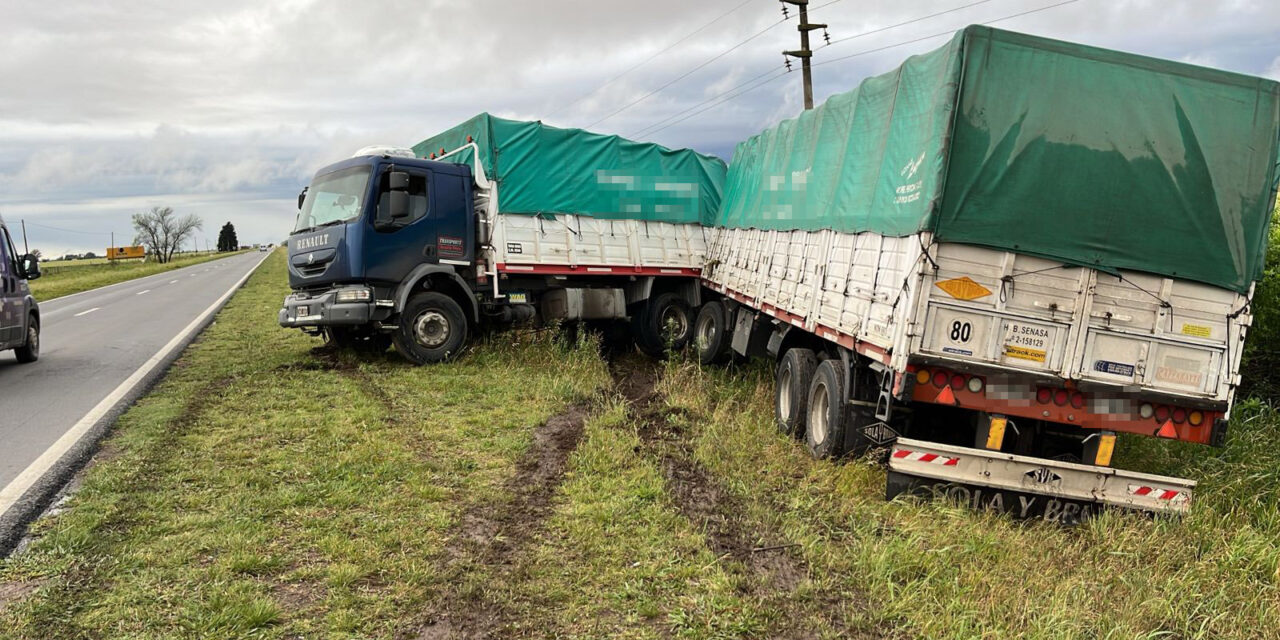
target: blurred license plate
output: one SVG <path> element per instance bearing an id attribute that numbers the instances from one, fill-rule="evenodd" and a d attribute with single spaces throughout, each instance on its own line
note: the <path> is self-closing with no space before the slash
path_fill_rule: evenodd
<path id="1" fill-rule="evenodd" d="M 302 305 L 297 307 L 297 317 L 304 317 L 309 315 L 309 305 Z"/>

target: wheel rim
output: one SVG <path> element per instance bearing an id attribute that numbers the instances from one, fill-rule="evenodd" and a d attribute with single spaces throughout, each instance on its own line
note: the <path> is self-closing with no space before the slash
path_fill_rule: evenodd
<path id="1" fill-rule="evenodd" d="M 791 399 L 792 373 L 790 367 L 785 367 L 780 373 L 778 382 L 779 406 L 780 414 L 779 419 L 785 422 L 791 419 Z"/>
<path id="2" fill-rule="evenodd" d="M 688 319 L 681 309 L 674 305 L 664 308 L 660 316 L 660 321 L 663 328 L 669 335 L 677 340 L 687 335 L 689 324 Z"/>
<path id="3" fill-rule="evenodd" d="M 415 340 L 420 344 L 428 348 L 438 348 L 447 342 L 451 333 L 450 323 L 446 317 L 437 311 L 429 310 L 419 315 L 414 324 L 414 332 Z"/>
<path id="4" fill-rule="evenodd" d="M 700 351 L 708 351 L 714 331 L 714 322 L 709 314 L 700 319 L 697 324 L 696 337 L 696 342 L 697 346 Z"/>
<path id="5" fill-rule="evenodd" d="M 39 354 L 39 336 L 38 329 L 33 325 L 28 327 L 28 344 L 30 351 L 34 354 Z"/>
<path id="6" fill-rule="evenodd" d="M 823 444 L 828 437 L 828 402 L 826 385 L 821 382 L 814 387 L 814 395 L 810 398 L 808 424 L 810 435 L 814 444 Z"/>

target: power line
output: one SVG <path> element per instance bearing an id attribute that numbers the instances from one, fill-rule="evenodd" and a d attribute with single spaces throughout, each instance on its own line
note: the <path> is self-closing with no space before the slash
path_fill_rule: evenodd
<path id="1" fill-rule="evenodd" d="M 743 40 L 724 51 L 703 62 L 663 85 L 626 104 L 605 116 L 583 127 L 589 129 L 638 104 L 712 63 L 783 23 L 786 22 L 786 18 L 775 22 L 758 32 Z"/>
<path id="2" fill-rule="evenodd" d="M 672 118 L 668 117 L 635 135 L 652 135 L 711 109 L 712 108 L 772 82 L 786 75 L 785 71 L 767 78 L 753 86 L 728 96 L 743 84 L 712 97 L 677 114 L 685 113 L 704 104 L 715 101 L 704 108 L 656 128 L 652 128 Z M 907 45 L 955 33 L 956 28 L 947 31 L 871 49 L 816 63 L 812 66 L 819 66 L 889 49 Z M 1079 0 L 1065 0 L 1060 2 L 982 22 L 976 24 L 988 25 L 1048 10 L 1077 2 Z M 766 71 L 755 79 L 770 74 Z M 748 80 L 746 85 L 753 81 Z"/>
<path id="3" fill-rule="evenodd" d="M 701 32 L 750 3 L 753 0 L 745 0 L 728 11 L 722 14 L 659 51 L 623 71 L 592 90 L 553 112 L 548 117 L 553 117 L 565 111 L 608 86 L 619 79 L 644 65 Z"/>
<path id="4" fill-rule="evenodd" d="M 956 28 L 946 31 L 903 42 L 867 50 L 836 58 L 829 59 L 819 63 L 815 63 L 814 66 L 832 63 L 884 50 L 935 38 L 955 34 Z M 982 22 L 976 24 L 988 25 L 1044 11 L 1080 1 L 1078 0 L 1065 0 L 1060 2 Z"/>
<path id="5" fill-rule="evenodd" d="M 764 72 L 728 89 L 721 92 L 692 106 L 669 116 L 633 133 L 627 135 L 628 138 L 633 138 L 645 135 L 653 131 L 661 130 L 660 126 L 669 121 L 696 109 L 701 106 L 704 105 L 753 82 L 766 75 L 774 73 L 782 69 L 781 65 L 769 68 Z"/>
<path id="6" fill-rule="evenodd" d="M 836 39 L 827 44 L 828 47 L 839 43 L 869 35 L 882 32 L 899 27 L 915 23 L 989 2 L 992 0 L 977 0 L 979 1 L 912 19 L 907 21 L 863 32 L 857 34 Z"/>
<path id="7" fill-rule="evenodd" d="M 34 222 L 26 223 L 26 224 L 47 229 L 63 232 L 74 233 L 89 235 L 111 235 L 112 232 L 97 232 L 77 230 L 67 229 L 57 227 Z"/>
<path id="8" fill-rule="evenodd" d="M 645 135 L 652 135 L 711 109 L 733 99 L 770 83 L 777 79 L 789 75 L 786 70 L 775 70 L 776 74 L 756 84 L 731 95 L 726 96 L 720 100 L 701 109 L 649 132 Z"/>

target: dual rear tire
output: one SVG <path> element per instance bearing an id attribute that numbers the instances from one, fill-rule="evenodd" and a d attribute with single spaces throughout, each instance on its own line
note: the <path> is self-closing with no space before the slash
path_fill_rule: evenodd
<path id="1" fill-rule="evenodd" d="M 834 359 L 819 361 L 811 349 L 793 348 L 785 352 L 777 367 L 775 383 L 775 416 L 779 432 L 797 438 L 803 438 L 810 455 L 817 459 L 831 459 L 839 457 L 845 453 L 846 432 L 849 424 L 846 408 L 846 377 L 842 361 Z"/>

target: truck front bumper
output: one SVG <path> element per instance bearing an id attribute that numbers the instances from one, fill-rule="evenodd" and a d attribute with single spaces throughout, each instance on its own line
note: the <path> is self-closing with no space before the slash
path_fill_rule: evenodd
<path id="1" fill-rule="evenodd" d="M 374 317 L 375 303 L 371 301 L 338 302 L 338 294 L 346 288 L 337 288 L 318 292 L 296 292 L 286 297 L 283 308 L 277 313 L 280 326 L 288 328 L 300 328 L 334 326 L 355 326 L 368 324 Z"/>

